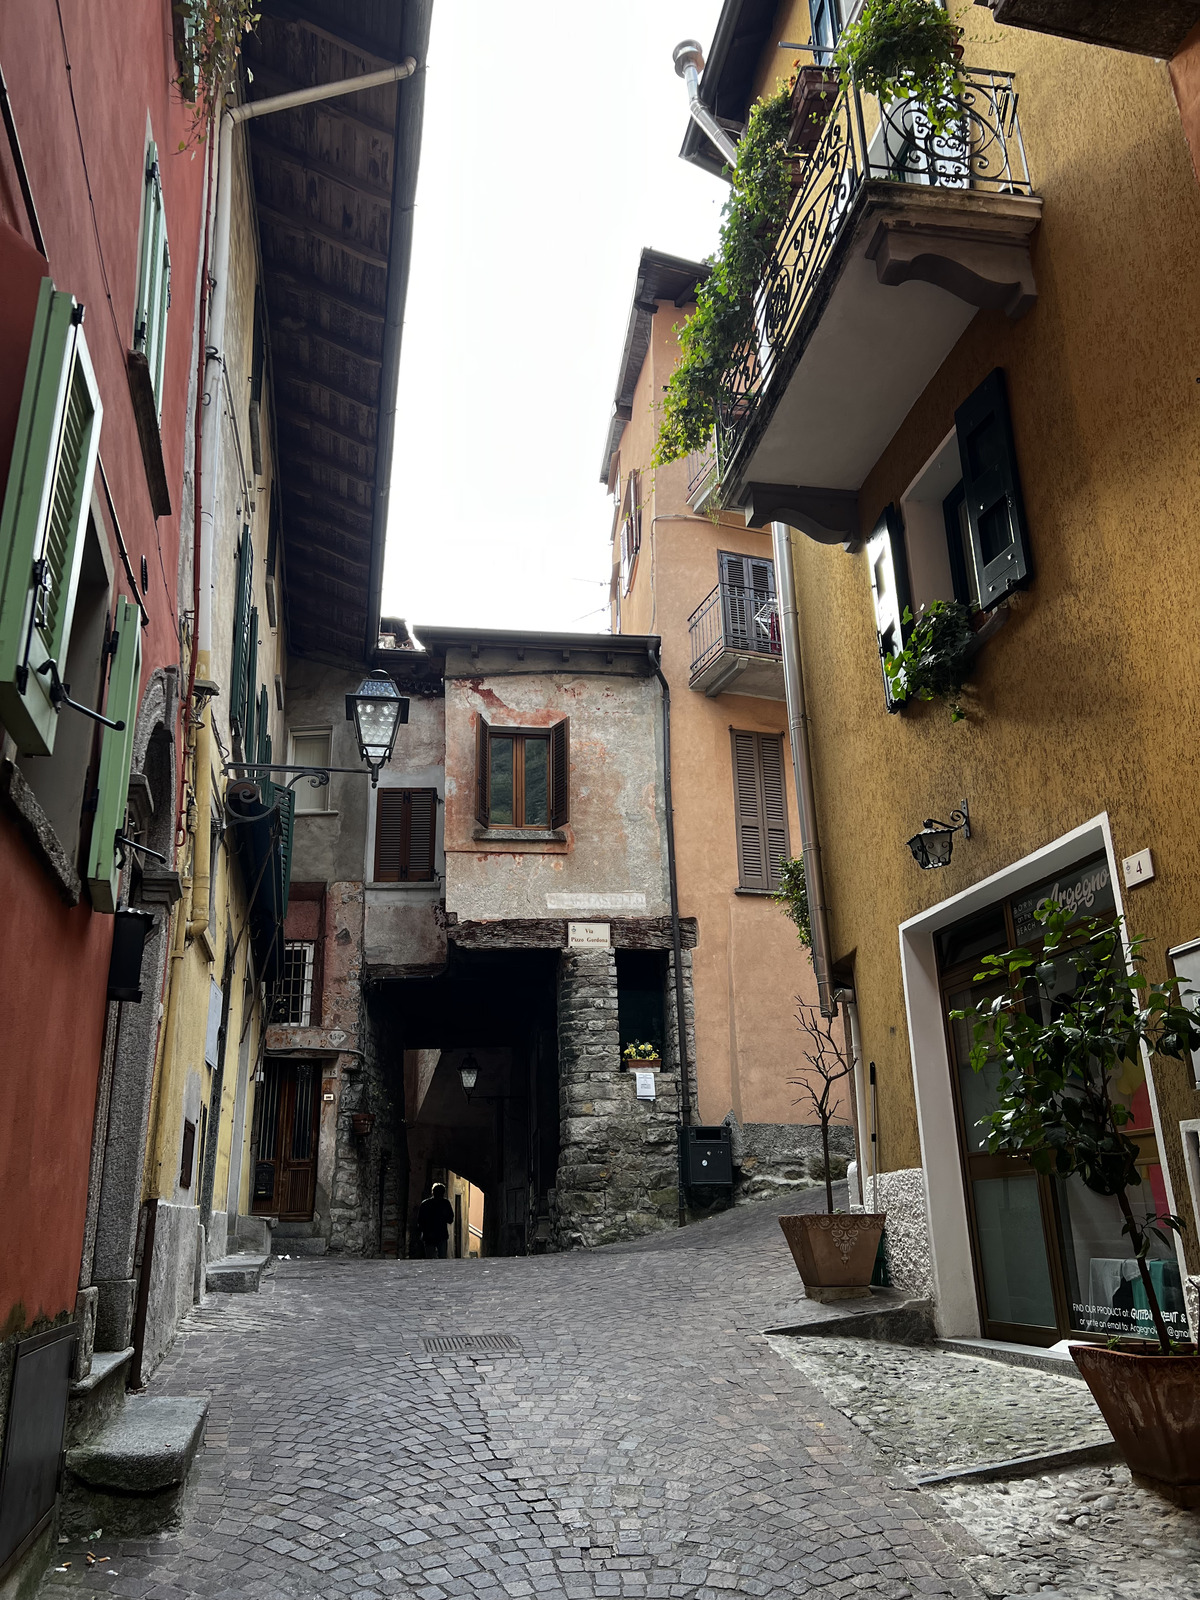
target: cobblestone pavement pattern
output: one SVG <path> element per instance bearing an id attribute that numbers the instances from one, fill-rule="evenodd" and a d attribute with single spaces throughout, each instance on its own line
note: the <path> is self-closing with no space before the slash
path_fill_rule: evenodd
<path id="1" fill-rule="evenodd" d="M 180 1528 L 146 1541 L 100 1539 L 86 1547 L 111 1560 L 89 1570 L 80 1543 L 60 1548 L 66 1571 L 48 1574 L 42 1596 L 120 1595 L 131 1600 L 247 1600 L 251 1597 L 416 1597 L 420 1600 L 590 1600 L 594 1597 L 855 1596 L 978 1596 L 961 1558 L 976 1548 L 933 1500 L 892 1478 L 867 1441 L 758 1335 L 780 1305 L 796 1299 L 797 1279 L 774 1215 L 796 1202 L 743 1208 L 638 1248 L 478 1263 L 284 1261 L 259 1296 L 211 1296 L 191 1318 L 150 1388 L 155 1393 L 210 1393 L 211 1417 Z M 424 1337 L 465 1333 L 511 1334 L 519 1350 L 470 1354 L 429 1352 Z"/>
<path id="2" fill-rule="evenodd" d="M 855 1423 L 889 1463 L 904 1474 L 923 1475 L 1110 1439 L 1085 1385 L 1077 1379 L 976 1358 L 935 1347 L 914 1347 L 808 1334 L 768 1341 L 806 1375 L 832 1405 Z M 1036 1477 L 936 1486 L 926 1491 L 978 1541 L 979 1554 L 965 1556 L 965 1568 L 989 1597 L 1039 1593 L 1047 1600 L 1195 1600 L 1200 1594 L 1200 1518 L 1134 1486 L 1124 1465 L 1076 1466 Z"/>

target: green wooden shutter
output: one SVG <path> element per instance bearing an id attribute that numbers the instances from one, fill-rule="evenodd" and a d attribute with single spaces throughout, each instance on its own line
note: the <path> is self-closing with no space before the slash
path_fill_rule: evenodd
<path id="1" fill-rule="evenodd" d="M 245 692 L 243 704 L 240 708 L 240 724 L 243 730 L 243 749 L 247 760 L 254 760 L 255 734 L 255 715 L 257 704 L 255 689 L 257 673 L 259 637 L 257 608 L 252 606 L 249 617 Z"/>
<path id="2" fill-rule="evenodd" d="M 563 827 L 569 819 L 569 724 L 566 719 L 552 726 L 550 733 L 550 823 L 553 828 Z"/>
<path id="3" fill-rule="evenodd" d="M 275 792 L 278 806 L 280 837 L 281 889 L 280 917 L 286 915 L 288 907 L 294 831 L 295 797 L 293 789 L 277 788 Z"/>
<path id="4" fill-rule="evenodd" d="M 170 296 L 170 259 L 166 233 L 165 210 L 156 142 L 150 141 L 146 153 L 143 204 L 141 253 L 133 349 L 146 357 L 156 400 L 161 414 L 166 325 Z"/>
<path id="5" fill-rule="evenodd" d="M 482 713 L 477 713 L 477 761 L 476 784 L 476 820 L 484 827 L 489 826 L 489 728 L 486 720 Z"/>
<path id="6" fill-rule="evenodd" d="M 997 367 L 956 412 L 955 417 L 969 530 L 979 582 L 981 610 L 988 610 L 1015 589 L 1026 586 L 1032 580 L 1032 564 L 1003 370 Z"/>
<path id="7" fill-rule="evenodd" d="M 886 507 L 867 545 L 867 553 L 881 666 L 884 657 L 895 654 L 901 649 L 908 630 L 903 620 L 905 611 L 911 608 L 908 567 L 902 518 L 895 504 Z M 897 711 L 899 703 L 893 700 L 887 678 L 884 672 L 885 701 L 889 711 Z"/>
<path id="8" fill-rule="evenodd" d="M 269 729 L 270 708 L 267 687 L 261 686 L 258 702 L 255 759 L 258 763 L 269 764 L 271 758 L 270 754 L 271 740 Z"/>
<path id="9" fill-rule="evenodd" d="M 51 675 L 36 670 L 51 659 L 62 666 L 74 606 L 103 409 L 81 325 L 82 312 L 70 295 L 57 292 L 48 277 L 40 288 L 8 481 L 0 521 L 0 718 L 24 755 L 50 755 L 53 749 L 58 715 L 50 699 Z"/>
<path id="10" fill-rule="evenodd" d="M 109 681 L 106 715 L 125 724 L 121 730 L 106 728 L 102 732 L 97 803 L 89 851 L 87 876 L 94 910 L 110 914 L 116 910 L 120 873 L 116 860 L 115 837 L 124 824 L 127 802 L 139 693 L 141 657 L 140 616 L 137 605 L 121 597 L 116 604 L 116 649 Z"/>
<path id="11" fill-rule="evenodd" d="M 767 886 L 776 891 L 781 883 L 780 863 L 789 853 L 785 776 L 782 736 L 756 735 L 766 849 Z"/>
<path id="12" fill-rule="evenodd" d="M 244 728 L 243 718 L 248 692 L 249 641 L 253 568 L 253 551 L 249 528 L 244 526 L 238 548 L 236 577 L 233 640 L 231 660 L 229 713 L 232 731 L 240 735 Z"/>

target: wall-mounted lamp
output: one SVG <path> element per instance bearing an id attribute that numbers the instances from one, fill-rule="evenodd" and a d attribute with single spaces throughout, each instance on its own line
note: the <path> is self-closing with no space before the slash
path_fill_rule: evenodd
<path id="1" fill-rule="evenodd" d="M 926 870 L 944 867 L 949 864 L 952 856 L 954 833 L 961 831 L 965 839 L 971 838 L 968 803 L 964 798 L 959 809 L 952 812 L 948 823 L 934 818 L 925 819 L 922 831 L 908 840 L 907 845 L 919 867 Z"/>
<path id="2" fill-rule="evenodd" d="M 476 1058 L 469 1052 L 462 1060 L 459 1067 L 459 1073 L 463 1088 L 468 1101 L 477 1081 L 479 1068 Z"/>
<path id="3" fill-rule="evenodd" d="M 401 696 L 393 680 L 384 675 L 366 678 L 355 694 L 346 696 L 346 718 L 354 722 L 361 756 L 371 772 L 372 787 L 377 787 L 379 770 L 391 757 L 398 727 L 408 722 L 409 700 Z"/>

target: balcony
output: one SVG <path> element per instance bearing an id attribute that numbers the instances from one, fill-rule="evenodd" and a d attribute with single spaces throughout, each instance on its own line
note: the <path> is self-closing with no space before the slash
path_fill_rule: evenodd
<path id="1" fill-rule="evenodd" d="M 726 691 L 755 697 L 784 700 L 781 638 L 777 597 L 766 590 L 749 588 L 722 580 L 691 615 L 689 622 L 691 649 L 690 687 L 712 698 Z"/>
<path id="2" fill-rule="evenodd" d="M 715 440 L 712 440 L 706 449 L 689 453 L 686 459 L 688 478 L 686 500 L 691 508 L 702 514 L 717 484 L 717 461 Z"/>
<path id="3" fill-rule="evenodd" d="M 917 399 L 980 308 L 1003 309 L 1012 320 L 1024 315 L 1037 299 L 1028 246 L 1041 214 L 1041 200 L 1034 195 L 1017 115 L 1017 99 L 1011 74 L 964 68 L 959 117 L 946 133 L 934 133 L 919 101 L 885 105 L 854 90 L 828 95 L 804 124 L 809 155 L 796 157 L 795 198 L 756 300 L 756 336 L 738 351 L 723 381 L 715 429 L 722 504 L 744 508 L 752 526 L 785 519 L 826 544 L 857 538 L 856 491 Z"/>
<path id="4" fill-rule="evenodd" d="M 1135 5 L 1126 0 L 987 0 L 998 23 L 1029 29 L 1081 42 L 1168 59 L 1176 53 L 1189 33 L 1200 21 L 1200 0 L 1145 0 Z"/>

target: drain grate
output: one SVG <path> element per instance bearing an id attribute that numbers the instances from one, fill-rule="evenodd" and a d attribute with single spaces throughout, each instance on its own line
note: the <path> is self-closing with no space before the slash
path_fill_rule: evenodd
<path id="1" fill-rule="evenodd" d="M 501 1334 L 460 1334 L 423 1337 L 422 1342 L 426 1353 L 441 1353 L 487 1351 L 518 1351 L 520 1347 L 516 1339 L 509 1335 Z"/>

